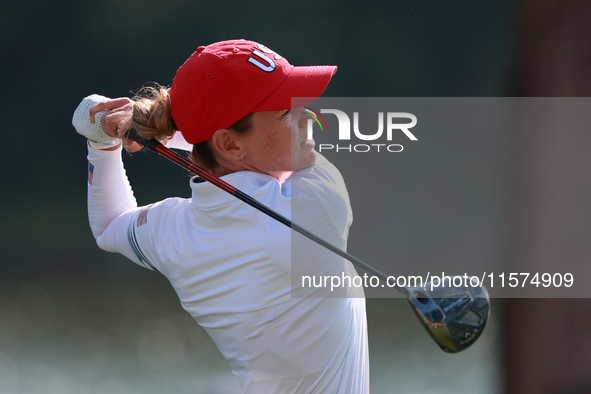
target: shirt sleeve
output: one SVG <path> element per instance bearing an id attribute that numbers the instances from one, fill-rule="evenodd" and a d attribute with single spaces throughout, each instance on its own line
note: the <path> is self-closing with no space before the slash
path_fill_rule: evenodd
<path id="1" fill-rule="evenodd" d="M 333 224 L 341 237 L 346 240 L 348 236 L 348 231 L 353 219 L 348 192 L 342 176 L 336 167 L 320 154 L 316 153 L 316 162 L 313 166 L 294 173 L 286 182 L 292 199 L 292 219 L 296 223 L 308 224 L 310 229 L 317 225 L 322 218 Z"/>
<path id="2" fill-rule="evenodd" d="M 137 203 L 125 172 L 121 158 L 121 148 L 113 151 L 101 150 L 88 146 L 88 211 L 90 227 L 99 247 L 104 250 L 122 254 L 139 265 L 149 269 L 155 269 L 138 246 L 135 231 L 139 216 L 145 212 L 145 208 L 138 208 Z"/>

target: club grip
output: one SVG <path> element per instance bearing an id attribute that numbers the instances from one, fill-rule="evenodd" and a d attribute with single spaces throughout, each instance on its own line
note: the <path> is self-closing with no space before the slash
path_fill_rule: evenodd
<path id="1" fill-rule="evenodd" d="M 157 146 L 160 145 L 160 144 L 161 143 L 154 139 L 147 139 L 136 132 L 137 131 L 133 129 L 126 132 L 126 137 L 153 151 L 156 151 Z"/>

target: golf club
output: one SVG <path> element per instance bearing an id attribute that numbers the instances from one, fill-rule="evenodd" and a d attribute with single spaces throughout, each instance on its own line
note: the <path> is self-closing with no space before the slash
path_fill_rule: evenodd
<path id="1" fill-rule="evenodd" d="M 443 285 L 431 287 L 430 282 L 421 287 L 409 287 L 393 286 L 406 297 L 423 326 L 444 352 L 455 353 L 465 349 L 474 343 L 481 335 L 487 323 L 490 312 L 490 305 L 488 293 L 484 286 L 473 287 L 466 285 L 457 287 L 451 283 L 447 286 Z M 130 139 L 151 150 L 165 157 L 189 171 L 197 175 L 299 233 L 351 262 L 360 268 L 376 276 L 386 283 L 392 284 L 392 277 L 388 283 L 388 278 L 385 274 L 370 266 L 348 253 L 325 241 L 273 210 L 193 163 L 181 155 L 167 148 L 155 139 L 147 139 L 138 134 L 135 130 L 131 130 L 125 135 Z"/>

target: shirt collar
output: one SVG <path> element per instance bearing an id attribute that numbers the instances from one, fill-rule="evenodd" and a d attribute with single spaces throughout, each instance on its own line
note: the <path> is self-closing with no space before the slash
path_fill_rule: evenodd
<path id="1" fill-rule="evenodd" d="M 196 176 L 191 179 L 190 184 L 192 191 L 192 203 L 197 206 L 202 207 L 207 207 L 214 206 L 237 200 L 236 197 L 230 194 L 216 186 Z M 276 183 L 276 186 L 280 188 L 278 180 L 266 174 L 249 171 L 240 171 L 220 177 L 222 180 L 245 193 L 250 195 L 256 190 L 270 183 Z"/>

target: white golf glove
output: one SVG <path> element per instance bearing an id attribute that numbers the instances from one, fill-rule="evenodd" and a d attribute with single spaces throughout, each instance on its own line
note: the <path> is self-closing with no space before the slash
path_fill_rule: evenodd
<path id="1" fill-rule="evenodd" d="M 77 132 L 87 138 L 91 146 L 98 149 L 106 149 L 114 146 L 121 142 L 120 138 L 111 137 L 105 133 L 102 126 L 101 117 L 106 111 L 102 111 L 95 114 L 95 122 L 94 124 L 90 122 L 90 108 L 95 104 L 109 100 L 107 97 L 94 94 L 83 99 L 76 109 L 72 119 L 72 123 Z"/>

